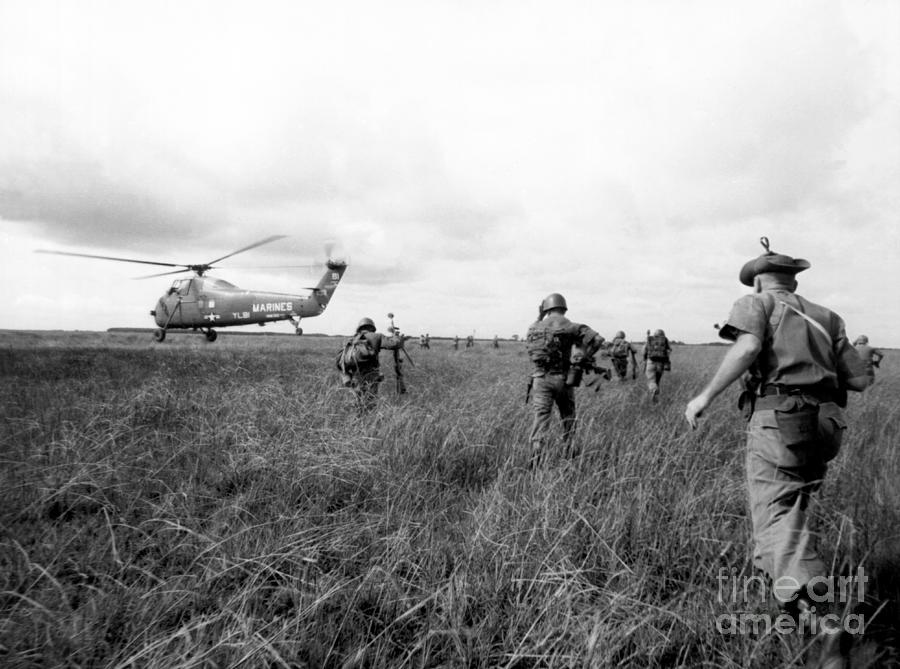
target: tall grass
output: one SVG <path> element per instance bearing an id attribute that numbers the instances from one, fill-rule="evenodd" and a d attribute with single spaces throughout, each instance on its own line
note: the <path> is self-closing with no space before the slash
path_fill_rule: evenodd
<path id="1" fill-rule="evenodd" d="M 385 377 L 377 412 L 360 417 L 348 391 L 339 388 L 333 366 L 335 339 L 222 337 L 214 346 L 186 336 L 155 347 L 138 340 L 81 342 L 78 347 L 8 346 L 0 352 L 2 487 L 0 491 L 0 663 L 6 666 L 137 667 L 796 667 L 807 642 L 793 636 L 719 633 L 716 616 L 748 609 L 722 596 L 719 575 L 752 576 L 743 469 L 743 426 L 730 396 L 719 399 L 697 432 L 689 432 L 682 417 L 684 405 L 715 367 L 723 348 L 678 347 L 658 405 L 649 402 L 641 379 L 578 391 L 580 457 L 528 469 L 529 408 L 523 404 L 527 359 L 515 344 L 455 351 L 444 341 L 414 355 L 407 396 L 395 395 L 390 361 L 383 355 Z M 896 357 L 888 355 L 874 389 L 850 401 L 851 431 L 815 507 L 824 552 L 837 574 L 862 564 L 869 575 L 870 630 L 857 650 L 857 666 L 894 667 L 900 506 L 896 453 L 900 421 Z M 767 611 L 763 596 L 750 607 Z"/>

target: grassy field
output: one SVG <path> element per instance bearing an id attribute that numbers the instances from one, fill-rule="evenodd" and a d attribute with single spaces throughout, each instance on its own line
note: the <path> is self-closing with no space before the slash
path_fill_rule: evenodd
<path id="1" fill-rule="evenodd" d="M 8 667 L 779 667 L 802 666 L 806 642 L 795 635 L 723 633 L 716 625 L 721 615 L 770 611 L 762 593 L 737 601 L 722 594 L 721 574 L 735 581 L 753 576 L 743 473 L 743 428 L 732 389 L 718 401 L 696 433 L 688 429 L 681 412 L 724 354 L 723 347 L 676 347 L 659 405 L 648 403 L 641 381 L 578 390 L 580 458 L 530 472 L 527 466 L 528 409 L 523 403 L 527 361 L 521 344 L 453 351 L 449 342 L 436 342 L 429 352 L 410 346 L 417 367 L 407 367 L 410 394 L 395 395 L 389 353 L 381 357 L 386 378 L 376 414 L 361 419 L 332 367 L 339 339 L 222 336 L 212 345 L 199 336 L 180 335 L 157 346 L 144 334 L 0 332 L 0 472 L 0 665 Z M 851 398 L 849 435 L 814 509 L 835 574 L 866 570 L 866 633 L 856 647 L 854 667 L 895 667 L 900 590 L 900 357 L 889 351 L 874 389 Z"/>

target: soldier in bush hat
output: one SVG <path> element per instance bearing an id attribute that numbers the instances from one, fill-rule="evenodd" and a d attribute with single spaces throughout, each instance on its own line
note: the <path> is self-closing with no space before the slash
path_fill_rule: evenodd
<path id="1" fill-rule="evenodd" d="M 409 338 L 394 330 L 390 336 L 376 332 L 375 322 L 371 318 L 365 317 L 359 321 L 354 336 L 347 340 L 337 357 L 337 366 L 341 373 L 342 384 L 354 391 L 361 411 L 367 412 L 373 409 L 377 401 L 379 386 L 384 377 L 380 370 L 379 355 L 382 349 L 393 350 L 403 348 L 405 340 Z"/>
<path id="2" fill-rule="evenodd" d="M 754 543 L 754 563 L 770 577 L 774 596 L 786 612 L 799 616 L 824 607 L 822 588 L 829 571 L 816 549 L 815 536 L 808 525 L 807 508 L 810 497 L 820 486 L 830 461 L 837 454 L 847 425 L 842 411 L 848 390 L 863 391 L 870 382 L 861 359 L 847 339 L 843 321 L 837 314 L 796 294 L 796 274 L 810 268 L 810 262 L 770 251 L 767 238 L 760 239 L 766 252 L 745 264 L 739 274 L 740 282 L 755 289 L 735 302 L 726 323 L 719 329 L 720 336 L 734 342 L 706 387 L 686 407 L 685 416 L 692 428 L 717 395 L 745 374 L 748 382 L 740 400 L 748 417 L 746 469 Z M 822 657 L 842 667 L 840 625 L 824 625 Z"/>
<path id="3" fill-rule="evenodd" d="M 532 363 L 532 371 L 529 381 L 529 393 L 533 399 L 533 423 L 530 438 L 532 466 L 539 465 L 546 457 L 553 408 L 554 404 L 559 411 L 563 427 L 562 438 L 565 454 L 570 457 L 577 455 L 573 448 L 575 424 L 575 402 L 574 389 L 577 384 L 568 374 L 572 363 L 573 348 L 578 347 L 580 354 L 589 358 L 603 344 L 604 338 L 586 325 L 573 322 L 566 318 L 567 304 L 565 299 L 560 293 L 552 293 L 543 300 L 539 309 L 539 318 L 528 329 L 526 340 L 527 349 Z"/>
<path id="4" fill-rule="evenodd" d="M 874 383 L 875 377 L 875 368 L 879 367 L 880 363 L 884 356 L 880 350 L 869 345 L 869 338 L 865 335 L 860 335 L 853 344 L 859 354 L 865 365 L 867 374 L 870 378 L 870 383 Z"/>

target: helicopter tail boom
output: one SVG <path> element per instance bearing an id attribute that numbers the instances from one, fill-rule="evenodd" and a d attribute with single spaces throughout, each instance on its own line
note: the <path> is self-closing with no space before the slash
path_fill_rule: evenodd
<path id="1" fill-rule="evenodd" d="M 325 310 L 347 267 L 347 263 L 333 260 L 329 260 L 326 264 L 326 271 L 314 289 L 312 297 L 319 306 L 320 312 Z"/>

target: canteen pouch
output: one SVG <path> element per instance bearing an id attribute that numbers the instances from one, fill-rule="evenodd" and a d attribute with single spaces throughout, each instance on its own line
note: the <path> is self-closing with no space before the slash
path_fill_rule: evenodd
<path id="1" fill-rule="evenodd" d="M 780 434 L 785 446 L 789 448 L 795 448 L 809 443 L 817 439 L 819 428 L 819 404 L 809 401 L 800 396 L 787 396 L 774 410 L 776 421 Z"/>
<path id="2" fill-rule="evenodd" d="M 847 423 L 840 405 L 836 403 L 822 403 L 819 408 L 819 438 L 822 451 L 821 456 L 824 462 L 831 461 L 837 454 L 841 446 L 844 434 L 847 428 Z"/>

